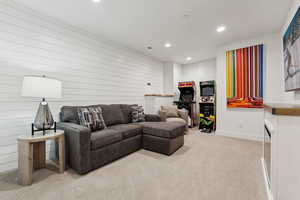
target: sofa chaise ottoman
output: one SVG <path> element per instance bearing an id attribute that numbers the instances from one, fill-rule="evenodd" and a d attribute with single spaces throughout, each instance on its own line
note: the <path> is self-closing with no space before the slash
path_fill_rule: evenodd
<path id="1" fill-rule="evenodd" d="M 177 150 L 184 145 L 184 133 L 186 128 L 186 124 L 182 123 L 172 122 L 158 122 L 154 123 L 148 123 L 143 125 L 143 148 L 147 150 L 169 155 L 173 154 Z"/>

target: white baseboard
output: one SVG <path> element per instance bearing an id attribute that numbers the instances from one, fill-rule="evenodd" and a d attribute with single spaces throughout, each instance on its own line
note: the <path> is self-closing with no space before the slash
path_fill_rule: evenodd
<path id="1" fill-rule="evenodd" d="M 216 130 L 215 135 L 221 136 L 225 136 L 235 138 L 250 140 L 257 141 L 263 141 L 264 137 L 263 139 L 263 134 L 261 134 L 261 136 L 258 134 L 254 134 L 242 132 L 233 132 L 218 130 Z"/>
<path id="2" fill-rule="evenodd" d="M 265 185 L 268 198 L 268 200 L 274 200 L 272 193 L 269 187 L 267 175 L 266 168 L 264 160 L 264 158 L 261 158 L 262 169 L 263 171 Z"/>

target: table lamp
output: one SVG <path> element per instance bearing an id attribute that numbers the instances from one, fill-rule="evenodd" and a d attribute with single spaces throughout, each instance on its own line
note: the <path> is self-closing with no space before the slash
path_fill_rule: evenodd
<path id="1" fill-rule="evenodd" d="M 46 102 L 45 98 L 62 98 L 62 85 L 61 81 L 54 79 L 49 78 L 45 76 L 24 76 L 23 83 L 22 92 L 22 96 L 27 97 L 38 97 L 42 98 L 42 100 L 40 104 L 33 124 L 32 125 L 32 135 L 34 135 L 34 132 L 39 131 L 43 131 L 44 135 L 46 130 L 56 130 L 56 124 L 53 119 L 50 109 L 47 102 Z"/>

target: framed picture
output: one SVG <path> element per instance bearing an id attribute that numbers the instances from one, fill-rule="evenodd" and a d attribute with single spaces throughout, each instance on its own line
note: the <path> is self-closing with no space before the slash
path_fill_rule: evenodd
<path id="1" fill-rule="evenodd" d="M 300 37 L 299 39 L 300 33 L 300 9 L 299 7 L 296 13 L 286 31 L 283 38 L 283 42 L 284 68 L 284 72 L 285 90 L 288 91 L 295 90 L 300 88 Z"/>
<path id="2" fill-rule="evenodd" d="M 226 78 L 227 86 L 226 84 L 227 108 L 263 108 L 264 82 L 264 44 L 228 51 L 226 53 Z"/>

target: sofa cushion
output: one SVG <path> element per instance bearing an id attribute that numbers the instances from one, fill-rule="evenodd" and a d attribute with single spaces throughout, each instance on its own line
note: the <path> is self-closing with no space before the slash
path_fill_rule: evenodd
<path id="1" fill-rule="evenodd" d="M 100 105 L 101 109 L 102 107 L 102 113 L 106 126 L 117 125 L 115 124 L 120 124 L 124 123 L 123 113 L 119 104 L 116 104 L 112 105 Z"/>
<path id="2" fill-rule="evenodd" d="M 152 114 L 146 114 L 145 117 L 146 122 L 162 122 L 162 119 L 160 115 Z"/>
<path id="3" fill-rule="evenodd" d="M 95 131 L 104 129 L 106 127 L 102 114 L 102 110 L 100 106 L 90 106 L 88 107 L 78 108 L 78 116 L 80 125 L 85 126 L 91 129 L 91 131 Z"/>
<path id="4" fill-rule="evenodd" d="M 166 121 L 169 122 L 175 122 L 182 123 L 186 125 L 187 124 L 185 120 L 181 118 L 167 118 Z"/>
<path id="5" fill-rule="evenodd" d="M 121 132 L 115 131 L 117 130 L 109 129 L 102 129 L 104 130 L 93 132 L 91 134 L 91 149 L 94 150 L 98 149 L 111 144 L 118 142 L 122 140 L 122 136 Z"/>
<path id="6" fill-rule="evenodd" d="M 132 121 L 133 123 L 138 122 L 142 122 L 146 121 L 145 118 L 144 110 L 142 106 L 138 106 L 134 105 L 135 106 L 131 106 L 132 110 Z"/>
<path id="7" fill-rule="evenodd" d="M 184 135 L 185 128 L 185 124 L 184 123 L 172 122 L 149 122 L 145 124 L 143 124 L 143 133 L 147 135 L 149 135 L 166 138 L 176 138 L 176 137 Z"/>
<path id="8" fill-rule="evenodd" d="M 154 123 L 156 122 L 134 122 L 136 123 L 131 123 L 131 125 L 137 125 L 142 127 L 142 129 L 145 125 Z"/>
<path id="9" fill-rule="evenodd" d="M 112 129 L 122 133 L 122 135 L 123 139 L 127 139 L 128 138 L 133 137 L 142 133 L 142 127 L 141 125 L 125 124 L 118 124 L 120 125 L 115 125 L 108 128 L 111 129 Z"/>
<path id="10" fill-rule="evenodd" d="M 187 121 L 183 120 L 185 119 L 179 118 L 168 118 L 167 117 L 166 122 L 174 122 L 181 123 L 185 125 L 185 130 L 187 133 L 188 129 L 188 126 L 189 128 Z"/>

